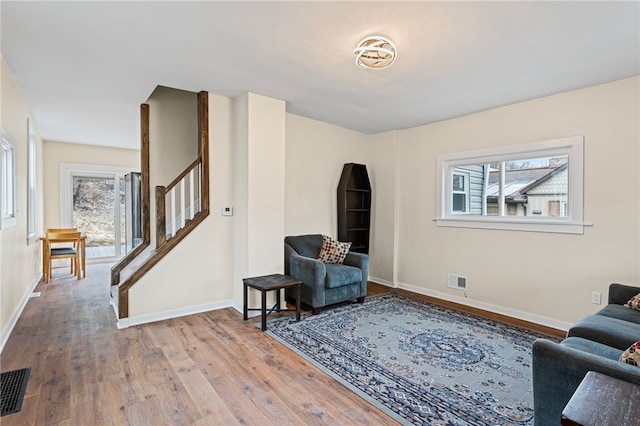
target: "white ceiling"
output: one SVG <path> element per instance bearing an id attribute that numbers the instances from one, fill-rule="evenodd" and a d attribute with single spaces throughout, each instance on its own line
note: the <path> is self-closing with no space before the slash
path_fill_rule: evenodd
<path id="1" fill-rule="evenodd" d="M 31 111 L 42 137 L 47 140 L 136 148 L 139 144 L 139 108 L 158 84 L 196 92 L 202 90 L 233 97 L 248 91 L 287 101 L 287 111 L 365 133 L 373 133 L 416 126 L 526 100 L 640 74 L 640 2 L 327 2 L 239 2 L 155 2 L 151 1 L 133 2 L 27 2 L 1 1 L 1 52 Z M 357 69 L 352 51 L 360 39 L 373 33 L 391 38 L 398 48 L 398 58 L 391 67 L 381 70 Z"/>

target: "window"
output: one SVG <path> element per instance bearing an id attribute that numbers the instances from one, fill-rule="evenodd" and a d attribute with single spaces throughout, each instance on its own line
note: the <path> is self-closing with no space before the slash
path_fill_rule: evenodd
<path id="1" fill-rule="evenodd" d="M 28 144 L 27 183 L 28 187 L 27 202 L 27 245 L 37 241 L 36 222 L 36 168 L 37 164 L 36 159 L 36 152 L 37 148 L 36 143 L 36 136 L 29 120 L 27 120 L 28 140 Z"/>
<path id="2" fill-rule="evenodd" d="M 6 131 L 3 127 L 1 131 L 2 147 L 2 157 L 0 177 L 1 185 L 1 196 L 0 200 L 2 216 L 1 219 L 1 228 L 6 228 L 16 226 L 16 157 L 15 144 L 12 137 Z"/>
<path id="3" fill-rule="evenodd" d="M 456 169 L 452 169 L 452 186 L 451 190 L 452 200 L 452 213 L 469 213 L 469 173 Z"/>
<path id="4" fill-rule="evenodd" d="M 572 233 L 583 233 L 583 136 L 577 136 L 518 145 L 438 156 L 438 199 L 437 226 L 443 226 Z"/>
<path id="5" fill-rule="evenodd" d="M 131 169 L 122 167 L 60 163 L 60 208 L 61 226 L 75 226 L 86 235 L 86 256 L 88 260 L 120 258 L 125 251 L 125 174 L 131 172 Z"/>

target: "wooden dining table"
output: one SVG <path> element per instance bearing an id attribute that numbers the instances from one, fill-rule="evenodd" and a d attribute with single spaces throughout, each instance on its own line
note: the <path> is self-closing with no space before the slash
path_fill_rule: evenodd
<path id="1" fill-rule="evenodd" d="M 51 271 L 49 269 L 51 244 L 66 243 L 73 243 L 77 240 L 73 238 L 64 237 L 60 234 L 54 234 L 51 236 L 45 234 L 44 236 L 40 237 L 42 244 L 42 253 L 43 276 L 46 283 L 50 280 Z M 80 271 L 77 272 L 78 279 L 86 277 L 86 235 L 80 234 L 80 246 L 78 250 L 79 256 Z"/>

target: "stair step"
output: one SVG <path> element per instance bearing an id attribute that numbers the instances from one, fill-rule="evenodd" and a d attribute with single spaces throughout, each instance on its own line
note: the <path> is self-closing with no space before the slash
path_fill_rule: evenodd
<path id="1" fill-rule="evenodd" d="M 121 271 L 120 276 L 120 281 L 118 285 L 125 281 L 138 269 L 155 253 L 155 243 L 153 242 L 144 250 L 128 265 Z"/>

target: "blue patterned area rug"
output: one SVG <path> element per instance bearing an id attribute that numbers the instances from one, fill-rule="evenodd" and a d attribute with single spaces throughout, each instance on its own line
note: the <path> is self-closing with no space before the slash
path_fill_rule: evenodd
<path id="1" fill-rule="evenodd" d="M 298 323 L 291 317 L 270 320 L 267 332 L 403 424 L 429 425 L 533 425 L 533 401 L 531 377 L 531 350 L 533 341 L 539 337 L 548 337 L 528 330 L 426 302 L 422 300 L 393 292 L 368 298 L 364 304 L 349 304 L 326 310 L 317 316 L 307 315 Z"/>

